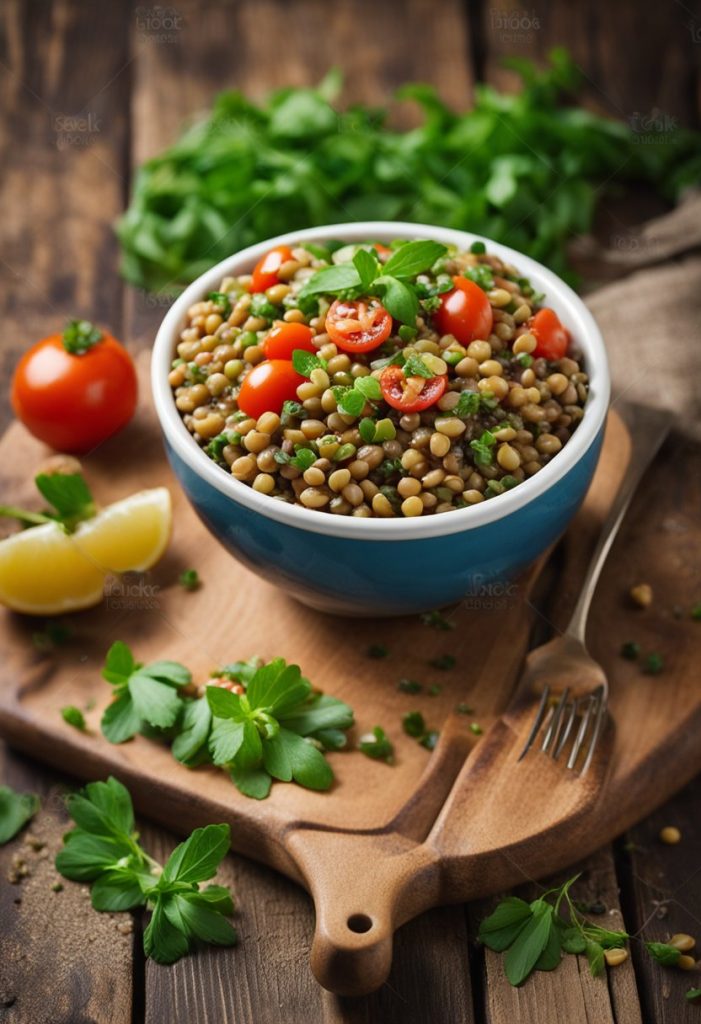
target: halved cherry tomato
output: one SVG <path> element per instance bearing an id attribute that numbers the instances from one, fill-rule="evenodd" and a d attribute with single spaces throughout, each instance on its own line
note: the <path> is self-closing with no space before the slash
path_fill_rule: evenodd
<path id="1" fill-rule="evenodd" d="M 346 352 L 365 352 L 377 349 L 389 336 L 392 329 L 392 317 L 377 299 L 360 299 L 355 301 L 335 300 L 330 307 L 326 316 L 325 327 L 327 333 L 338 348 Z"/>
<path id="2" fill-rule="evenodd" d="M 373 247 L 377 253 L 379 258 L 380 258 L 381 262 L 385 262 L 392 254 L 392 249 L 384 244 L 378 242 L 373 244 Z"/>
<path id="3" fill-rule="evenodd" d="M 491 333 L 493 322 L 493 312 L 485 292 L 474 282 L 462 276 L 456 276 L 452 278 L 456 288 L 440 296 L 441 305 L 434 315 L 435 324 L 442 334 L 452 334 L 461 344 L 466 345 L 475 340 L 486 340 Z"/>
<path id="4" fill-rule="evenodd" d="M 560 321 L 556 313 L 550 308 L 542 308 L 528 322 L 529 331 L 536 337 L 537 344 L 533 354 L 536 358 L 541 357 L 551 361 L 558 360 L 565 356 L 569 345 L 569 333 Z"/>
<path id="5" fill-rule="evenodd" d="M 315 353 L 319 351 L 312 341 L 314 334 L 313 330 L 305 324 L 281 322 L 274 325 L 268 334 L 263 344 L 263 350 L 267 359 L 291 359 L 293 351 L 299 349 Z"/>
<path id="6" fill-rule="evenodd" d="M 272 249 L 260 259 L 253 270 L 251 283 L 249 287 L 249 292 L 261 292 L 278 283 L 279 279 L 277 275 L 281 265 L 285 262 L 292 259 L 292 252 L 289 246 L 281 245 Z"/>
<path id="7" fill-rule="evenodd" d="M 424 410 L 434 404 L 443 394 L 447 385 L 448 379 L 447 375 L 442 375 L 427 379 L 416 377 L 406 378 L 402 367 L 390 365 L 383 372 L 380 378 L 380 384 L 384 400 L 395 409 L 400 410 L 404 413 L 410 413 Z"/>
<path id="8" fill-rule="evenodd" d="M 237 401 L 240 408 L 249 416 L 257 418 L 269 411 L 277 413 L 281 412 L 284 401 L 297 399 L 297 387 L 305 382 L 305 378 L 295 371 L 291 362 L 285 359 L 273 359 L 264 361 L 254 366 L 243 380 Z"/>
<path id="9" fill-rule="evenodd" d="M 134 412 L 137 400 L 137 378 L 131 357 L 115 338 L 84 320 L 70 321 L 64 333 L 47 337 L 30 348 L 21 359 L 13 375 L 11 399 L 15 413 L 34 436 L 60 451 L 79 454 L 89 451 L 127 424 Z"/>

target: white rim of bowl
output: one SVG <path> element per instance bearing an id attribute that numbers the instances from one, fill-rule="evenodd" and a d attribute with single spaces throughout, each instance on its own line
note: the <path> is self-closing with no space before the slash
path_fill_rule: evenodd
<path id="1" fill-rule="evenodd" d="M 193 472 L 231 500 L 266 518 L 312 533 L 362 540 L 407 540 L 433 538 L 475 529 L 509 516 L 549 490 L 585 455 L 604 423 L 610 397 L 610 381 L 604 341 L 593 317 L 577 294 L 552 272 L 528 256 L 485 237 L 462 231 L 404 222 L 369 222 L 332 225 L 282 234 L 245 249 L 221 261 L 190 284 L 174 302 L 158 330 L 153 349 L 151 368 L 152 393 L 161 427 L 172 448 Z M 206 456 L 184 424 L 177 409 L 167 379 L 179 332 L 183 329 L 188 307 L 218 287 L 223 277 L 247 273 L 267 250 L 275 245 L 341 239 L 350 243 L 367 240 L 388 241 L 399 238 L 433 239 L 465 249 L 475 241 L 483 241 L 489 251 L 503 258 L 529 277 L 537 290 L 545 293 L 547 305 L 555 309 L 583 352 L 591 386 L 582 421 L 560 452 L 534 476 L 493 499 L 445 514 L 414 518 L 364 519 L 332 515 L 270 498 L 237 481 Z"/>

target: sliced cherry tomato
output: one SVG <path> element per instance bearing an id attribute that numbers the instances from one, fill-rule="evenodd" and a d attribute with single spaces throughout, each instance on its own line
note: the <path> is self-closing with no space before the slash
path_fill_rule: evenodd
<path id="1" fill-rule="evenodd" d="M 380 384 L 384 400 L 395 409 L 400 410 L 404 413 L 410 413 L 424 410 L 434 404 L 442 395 L 446 388 L 448 380 L 447 374 L 426 379 L 417 377 L 406 378 L 402 367 L 390 365 L 383 372 L 380 378 Z"/>
<path id="2" fill-rule="evenodd" d="M 278 273 L 281 265 L 285 262 L 292 259 L 292 252 L 289 246 L 281 245 L 272 249 L 260 259 L 253 270 L 251 283 L 248 291 L 255 292 L 262 292 L 279 282 Z"/>
<path id="3" fill-rule="evenodd" d="M 312 341 L 314 334 L 313 330 L 305 324 L 281 322 L 274 325 L 268 334 L 263 344 L 264 353 L 267 359 L 291 359 L 293 351 L 299 349 L 315 353 L 319 351 Z"/>
<path id="4" fill-rule="evenodd" d="M 536 358 L 541 357 L 551 361 L 558 360 L 565 356 L 569 346 L 569 333 L 560 321 L 556 313 L 550 308 L 542 308 L 528 322 L 529 330 L 536 338 L 537 344 L 533 354 Z"/>
<path id="5" fill-rule="evenodd" d="M 486 340 L 491 333 L 493 322 L 493 312 L 485 292 L 474 282 L 462 276 L 456 276 L 452 278 L 456 288 L 439 296 L 441 305 L 434 315 L 435 324 L 442 334 L 452 334 L 461 344 L 466 345 L 475 340 Z"/>
<path id="6" fill-rule="evenodd" d="M 243 380 L 237 401 L 240 408 L 249 416 L 257 418 L 269 411 L 280 414 L 284 401 L 297 399 L 297 387 L 304 382 L 305 378 L 295 371 L 290 361 L 281 359 L 273 359 L 264 361 L 254 366 Z"/>
<path id="7" fill-rule="evenodd" d="M 64 333 L 47 337 L 30 348 L 21 359 L 13 375 L 11 399 L 15 413 L 34 436 L 60 451 L 79 454 L 88 452 L 127 424 L 134 412 L 137 400 L 137 378 L 131 357 L 115 338 L 84 320 L 70 321 Z"/>
<path id="8" fill-rule="evenodd" d="M 377 253 L 379 258 L 380 258 L 381 262 L 386 262 L 392 254 L 392 249 L 389 247 L 381 243 L 374 243 L 373 247 Z"/>
<path id="9" fill-rule="evenodd" d="M 334 300 L 326 316 L 325 329 L 338 348 L 346 352 L 365 352 L 377 349 L 389 336 L 392 329 L 392 317 L 377 299 L 361 299 L 353 301 Z"/>

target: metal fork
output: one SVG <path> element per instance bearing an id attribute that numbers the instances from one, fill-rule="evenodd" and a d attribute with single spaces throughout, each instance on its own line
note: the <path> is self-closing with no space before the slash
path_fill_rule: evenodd
<path id="1" fill-rule="evenodd" d="M 586 628 L 589 609 L 600 575 L 617 533 L 637 487 L 660 447 L 669 429 L 669 414 L 639 407 L 630 407 L 631 454 L 629 462 L 614 502 L 603 526 L 586 574 L 575 609 L 564 633 L 529 653 L 518 689 L 542 695 L 529 735 L 518 760 L 522 760 L 535 744 L 541 730 L 540 750 L 557 761 L 572 735 L 573 739 L 566 768 L 575 770 L 581 755 L 583 761 L 580 774 L 584 775 L 589 769 L 606 720 L 609 690 L 605 672 L 586 649 Z"/>

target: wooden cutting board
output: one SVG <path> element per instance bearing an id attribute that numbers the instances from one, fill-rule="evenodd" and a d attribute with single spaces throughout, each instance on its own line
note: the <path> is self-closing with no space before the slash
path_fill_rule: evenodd
<path id="1" fill-rule="evenodd" d="M 596 595 L 589 631 L 590 648 L 609 672 L 615 739 L 608 777 L 592 776 L 587 814 L 568 815 L 568 788 L 582 784 L 537 754 L 523 762 L 523 787 L 501 786 L 501 772 L 524 741 L 501 720 L 534 627 L 541 637 L 564 623 L 590 549 L 627 460 L 629 437 L 619 417 L 611 415 L 599 470 L 582 510 L 538 583 L 548 599 L 536 607 L 526 581 L 487 592 L 446 613 L 455 629 L 442 632 L 412 620 L 342 620 L 305 608 L 239 566 L 207 532 L 187 504 L 167 466 L 149 403 L 145 402 L 131 427 L 84 461 L 85 473 L 101 505 L 144 487 L 166 483 L 174 499 L 174 534 L 168 553 L 152 573 L 116 580 L 100 608 L 67 617 L 73 637 L 48 654 L 37 651 L 30 638 L 42 622 L 1 611 L 0 732 L 14 745 L 84 780 L 115 774 L 130 788 L 138 810 L 177 831 L 212 822 L 231 822 L 233 848 L 273 866 L 310 889 L 318 912 L 312 966 L 321 983 L 343 994 L 361 994 L 380 985 L 389 971 L 393 931 L 405 920 L 438 903 L 468 900 L 556 870 L 600 846 L 651 810 L 701 770 L 701 705 L 695 661 L 701 629 L 688 612 L 701 598 L 700 449 L 675 435 L 668 441 L 635 500 Z M 276 782 L 267 801 L 243 798 L 219 768 L 188 769 L 175 762 L 166 748 L 140 737 L 122 746 L 110 746 L 99 733 L 99 720 L 111 692 L 99 675 L 106 650 L 116 638 L 128 642 L 140 661 L 169 658 L 185 662 L 202 681 L 216 665 L 257 654 L 299 663 L 314 685 L 349 702 L 357 715 L 350 746 L 362 733 L 381 724 L 395 745 L 397 763 L 390 767 L 353 750 L 329 755 L 337 783 L 325 795 Z M 31 477 L 48 453 L 17 424 L 0 441 L 1 500 L 18 504 L 35 501 Z M 409 710 L 421 710 L 430 728 L 444 729 L 433 755 L 401 731 L 401 715 Z M 665 669 L 652 677 L 618 654 L 627 639 L 664 655 Z M 635 610 L 626 595 L 631 583 L 648 581 L 656 592 L 653 607 Z M 90 731 L 85 736 L 63 722 L 59 709 L 67 703 L 85 707 Z M 176 581 L 184 568 L 197 568 L 204 586 L 186 593 Z M 409 696 L 396 686 L 403 676 L 424 682 L 424 693 Z M 457 658 L 454 670 L 438 671 L 428 661 L 447 652 Z M 387 659 L 371 660 L 366 649 L 377 642 L 389 647 Z M 471 717 L 452 713 L 459 701 L 476 709 Z M 554 792 L 562 813 L 551 822 Z M 486 731 L 480 738 L 469 730 L 474 720 Z M 442 688 L 434 697 L 425 692 L 433 682 Z"/>

